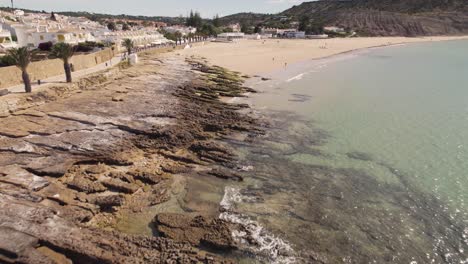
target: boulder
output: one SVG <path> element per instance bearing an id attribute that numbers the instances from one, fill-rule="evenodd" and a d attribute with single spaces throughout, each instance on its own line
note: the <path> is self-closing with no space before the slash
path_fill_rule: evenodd
<path id="1" fill-rule="evenodd" d="M 187 242 L 194 246 L 198 246 L 209 247 L 216 250 L 228 250 L 237 249 L 237 246 L 231 235 L 232 234 L 233 224 L 220 219 L 209 218 L 201 215 L 192 216 L 173 213 L 163 213 L 157 215 L 154 220 L 154 223 L 157 230 L 162 236 L 169 238 L 178 242 Z"/>

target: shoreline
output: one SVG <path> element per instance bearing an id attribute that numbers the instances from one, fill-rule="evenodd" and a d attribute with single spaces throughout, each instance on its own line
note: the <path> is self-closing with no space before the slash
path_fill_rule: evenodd
<path id="1" fill-rule="evenodd" d="M 441 232 L 435 237 L 443 237 L 447 248 L 431 250 L 433 236 L 422 236 L 420 244 L 426 250 L 407 250 L 404 245 L 396 245 L 394 251 L 385 254 L 392 254 L 395 252 L 412 252 L 408 255 L 402 254 L 400 261 L 408 263 L 412 261 L 423 262 L 426 256 L 424 253 L 429 252 L 434 255 L 434 259 L 436 259 L 443 263 L 452 261 L 445 259 L 437 259 L 441 252 L 446 249 L 456 253 L 451 257 L 458 260 L 463 260 L 464 254 L 463 245 L 460 250 L 458 243 L 463 242 L 460 238 L 461 234 L 465 234 L 463 222 L 463 218 L 455 217 L 447 212 L 437 210 L 445 205 L 442 200 L 441 202 L 438 197 L 428 194 L 420 189 L 418 185 L 411 184 L 404 172 L 384 162 L 360 152 L 347 152 L 346 154 L 350 159 L 354 159 L 358 161 L 371 162 L 386 169 L 396 178 L 401 185 L 383 184 L 372 177 L 372 175 L 356 170 L 344 168 L 335 168 L 331 166 L 325 166 L 310 164 L 301 164 L 299 162 L 292 166 L 287 157 L 283 160 L 283 155 L 287 156 L 293 153 L 303 153 L 314 156 L 327 155 L 318 149 L 313 150 L 305 148 L 309 144 L 301 144 L 304 142 L 313 142 L 318 146 L 326 135 L 321 135 L 319 130 L 318 135 L 309 134 L 310 138 L 302 139 L 298 138 L 295 129 L 292 134 L 288 134 L 288 129 L 294 129 L 294 114 L 288 115 L 289 111 L 285 110 L 286 113 L 277 120 L 278 124 L 283 126 L 284 133 L 281 137 L 261 138 L 265 140 L 264 144 L 260 143 L 257 148 L 254 144 L 245 147 L 251 148 L 254 155 L 246 157 L 247 161 L 251 161 L 255 170 L 261 169 L 251 174 L 249 178 L 257 178 L 255 182 L 255 188 L 250 186 L 246 187 L 245 193 L 253 192 L 252 195 L 245 197 L 239 197 L 235 195 L 232 200 L 236 201 L 240 206 L 243 206 L 244 212 L 249 212 L 253 214 L 252 218 L 261 218 L 263 213 L 270 213 L 263 221 L 270 224 L 270 226 L 264 226 L 268 229 L 270 227 L 279 234 L 283 235 L 282 238 L 294 245 L 294 241 L 288 239 L 285 233 L 292 233 L 291 237 L 303 236 L 303 233 L 295 232 L 295 228 L 289 229 L 286 227 L 295 221 L 299 229 L 305 222 L 319 223 L 334 230 L 348 230 L 346 224 L 350 222 L 355 225 L 361 227 L 363 235 L 372 235 L 377 233 L 391 237 L 386 241 L 376 239 L 368 241 L 355 241 L 356 244 L 362 243 L 363 247 L 371 243 L 380 247 L 378 252 L 386 252 L 386 245 L 391 245 L 395 241 L 397 236 L 392 237 L 396 233 L 400 238 L 404 236 L 407 230 L 403 225 L 399 227 L 394 228 L 389 216 L 383 217 L 378 216 L 379 209 L 365 208 L 374 218 L 379 220 L 379 225 L 373 226 L 368 226 L 364 223 L 358 221 L 353 223 L 350 219 L 358 219 L 361 215 L 352 213 L 349 211 L 345 214 L 341 214 L 342 211 L 336 210 L 336 218 L 321 222 L 323 215 L 314 212 L 320 212 L 325 206 L 327 213 L 327 217 L 330 212 L 326 205 L 323 207 L 317 201 L 322 201 L 326 196 L 332 200 L 338 200 L 337 205 L 341 205 L 346 204 L 342 197 L 346 197 L 345 201 L 354 202 L 360 205 L 370 201 L 369 197 L 375 197 L 384 193 L 389 196 L 383 198 L 377 202 L 384 204 L 389 200 L 393 201 L 401 198 L 400 195 L 412 197 L 404 201 L 416 200 L 415 204 L 420 203 L 425 204 L 418 211 L 412 212 L 415 214 L 407 218 L 411 221 L 404 221 L 417 223 L 423 219 L 427 225 L 423 227 L 423 234 L 429 233 L 428 230 L 436 230 L 440 228 L 450 226 L 455 230 L 449 234 Z M 301 188 L 303 183 L 298 180 L 298 175 L 292 172 L 289 179 L 285 176 L 291 172 L 301 171 L 314 172 L 309 175 L 317 180 L 316 185 L 320 187 L 322 183 L 329 182 L 333 190 L 331 194 L 310 194 L 314 199 L 305 199 L 304 204 L 311 200 L 314 204 L 309 206 L 313 209 L 296 212 L 292 208 L 291 216 L 279 224 L 273 223 L 275 217 L 280 218 L 281 214 L 276 213 L 284 209 L 284 207 L 273 207 L 285 201 L 283 197 L 279 196 L 279 201 L 271 198 L 275 185 L 271 185 L 276 180 L 281 179 L 281 184 L 276 188 L 282 188 L 287 189 L 286 185 L 297 180 L 297 188 Z M 336 240 L 331 239 L 327 241 L 328 238 L 333 236 L 333 231 L 327 236 L 316 237 L 324 240 L 322 245 L 311 239 L 307 245 L 316 244 L 318 252 L 314 256 L 323 257 L 326 261 L 329 250 L 335 246 Z M 330 59 L 339 58 L 348 55 L 368 51 L 366 50 L 388 47 L 387 46 L 369 47 L 333 55 L 323 58 L 316 59 L 311 62 L 329 61 Z M 275 82 L 283 76 L 278 77 L 278 73 L 272 72 L 270 75 L 260 76 L 250 79 L 251 82 L 257 81 L 267 87 L 270 83 Z M 275 115 L 281 115 L 281 110 L 262 109 L 258 108 L 253 103 L 252 110 L 260 112 L 263 117 L 275 117 Z M 255 199 L 257 197 L 261 197 L 259 204 L 263 204 L 261 198 L 267 197 L 273 201 L 269 205 L 266 201 L 264 206 L 254 206 L 245 208 L 243 204 Z M 300 193 L 291 192 L 287 197 L 298 195 L 290 200 L 299 201 L 307 196 L 309 190 L 305 190 L 301 197 Z M 382 260 L 386 258 L 373 253 L 375 252 L 366 252 L 363 259 L 367 261 L 369 260 L 364 258 L 368 256 L 378 257 Z M 400 210 L 405 210 L 406 203 L 398 204 L 395 206 L 399 208 L 393 212 L 402 212 Z M 261 184 L 257 182 L 264 180 L 266 184 L 264 192 L 261 196 L 262 189 Z M 415 240 L 408 238 L 406 245 L 410 245 L 417 244 Z M 271 77 L 275 77 L 275 79 L 270 81 L 261 80 L 262 77 Z M 331 178 L 340 178 L 344 178 L 339 180 L 340 184 L 336 184 Z M 329 257 L 336 257 L 342 252 L 337 251 Z M 275 125 L 268 128 L 268 134 L 275 129 Z M 317 127 L 310 125 L 311 132 L 317 130 Z M 399 191 L 393 193 L 389 192 L 385 193 L 390 189 L 395 189 Z M 422 228 L 418 225 L 413 225 L 410 229 Z M 321 175 L 323 172 L 327 177 L 317 177 L 315 174 Z M 303 66 L 300 62 L 289 67 L 298 66 Z M 275 170 L 280 171 L 278 176 L 274 177 Z M 281 171 L 280 161 L 283 161 L 283 171 Z M 261 92 L 257 84 L 253 88 Z M 318 234 L 322 230 L 316 227 Z M 273 158 L 276 153 L 278 161 Z M 260 176 L 258 178 L 256 174 L 262 175 L 265 179 Z M 361 190 L 354 194 L 355 189 Z M 321 193 L 317 187 L 316 193 Z M 268 205 L 272 206 L 262 211 Z M 258 159 L 257 165 L 253 160 Z M 350 259 L 358 256 L 351 255 Z M 260 92 L 257 96 L 264 96 Z M 274 178 L 271 182 L 267 180 L 271 178 Z M 438 217 L 434 222 L 434 215 Z M 390 46 L 401 45 L 405 44 L 396 44 Z M 272 150 L 267 150 L 270 145 Z M 250 189 L 249 188 L 255 189 L 255 193 Z M 268 92 L 274 92 L 272 88 Z M 269 167 L 275 168 L 269 171 Z M 358 195 L 361 191 L 364 195 Z M 414 251 L 417 255 L 411 255 Z M 348 235 L 350 233 L 340 232 Z M 299 143 L 295 147 L 294 143 Z M 330 173 L 334 177 L 329 177 Z M 381 231 L 381 227 L 386 231 Z M 334 219 L 340 219 L 335 222 Z M 335 262 L 340 261 L 337 258 Z M 264 156 L 268 158 L 258 157 Z M 324 190 L 330 191 L 328 188 Z M 352 204 L 349 208 L 353 208 Z M 323 256 L 320 251 L 322 249 Z M 354 262 L 362 262 L 356 260 Z M 303 232 L 308 232 L 304 229 Z M 368 194 L 376 192 L 371 195 Z M 276 231 L 274 225 L 276 224 Z M 313 247 L 310 248 L 315 251 Z M 314 231 L 309 232 L 314 233 Z"/>
<path id="2" fill-rule="evenodd" d="M 252 87 L 260 92 L 263 90 L 257 90 L 269 82 L 274 81 L 279 83 L 292 81 L 296 79 L 301 79 L 303 75 L 310 73 L 316 67 L 320 67 L 325 64 L 338 62 L 340 61 L 354 58 L 355 56 L 359 56 L 375 49 L 380 49 L 416 44 L 421 44 L 437 42 L 456 41 L 461 41 L 468 40 L 468 36 L 463 36 L 452 39 L 446 39 L 431 41 L 424 41 L 410 42 L 396 43 L 388 45 L 387 44 L 374 46 L 364 47 L 343 51 L 338 53 L 310 59 L 298 61 L 290 65 L 285 69 L 277 69 L 252 76 L 245 81 L 245 85 Z M 211 60 L 210 63 L 214 63 Z"/>
<path id="3" fill-rule="evenodd" d="M 297 64 L 330 58 L 337 56 L 369 49 L 395 46 L 416 43 L 467 40 L 468 36 L 434 36 L 432 37 L 420 37 L 416 38 L 398 37 L 351 38 L 340 39 L 310 40 L 267 39 L 264 45 L 262 40 L 244 40 L 234 43 L 211 43 L 210 45 L 184 50 L 180 53 L 186 56 L 197 56 L 208 60 L 212 65 L 216 65 L 251 76 L 271 76 L 271 74 L 285 68 L 285 62 L 288 68 Z"/>
<path id="4" fill-rule="evenodd" d="M 21 97 L 28 106 L 20 106 L 2 117 L 13 128 L 0 130 L 0 139 L 4 144 L 0 153 L 0 168 L 8 167 L 8 171 L 0 169 L 0 179 L 5 176 L 10 183 L 0 180 L 0 208 L 11 213 L 2 217 L 5 226 L 24 239 L 40 239 L 41 258 L 57 255 L 89 263 L 117 261 L 127 261 L 167 259 L 203 261 L 209 263 L 230 262 L 229 258 L 212 252 L 219 250 L 244 250 L 232 235 L 233 231 L 247 233 L 246 238 L 256 242 L 251 235 L 259 229 L 249 230 L 225 216 L 220 219 L 213 215 L 202 215 L 208 207 L 229 211 L 231 205 L 224 205 L 220 197 L 208 199 L 196 192 L 199 187 L 184 185 L 193 192 L 185 201 L 175 200 L 183 212 L 171 212 L 158 211 L 156 216 L 140 222 L 136 215 L 155 205 L 163 205 L 170 200 L 174 187 L 175 174 L 202 180 L 219 179 L 224 186 L 243 180 L 244 174 L 249 175 L 238 163 L 234 151 L 223 141 L 239 133 L 247 134 L 246 144 L 263 132 L 255 117 L 241 112 L 249 107 L 239 102 L 228 104 L 223 98 L 238 98 L 255 91 L 242 84 L 245 78 L 236 73 L 201 60 L 186 59 L 174 53 L 166 56 L 149 55 L 143 58 L 142 63 L 126 69 L 99 74 L 99 79 L 85 78 L 75 87 L 59 86 L 49 94 L 39 91 L 29 95 L 15 95 L 11 98 Z M 126 215 L 136 221 L 128 223 L 138 232 L 119 232 L 116 221 Z M 37 254 L 38 247 L 30 243 L 20 257 L 23 262 L 32 263 L 28 258 Z M 21 216 L 24 210 L 40 212 L 34 222 Z M 58 226 L 57 232 L 44 234 L 50 224 Z M 152 228 L 149 234 L 142 234 L 139 226 Z M 221 204 L 212 204 L 216 199 L 221 200 Z"/>

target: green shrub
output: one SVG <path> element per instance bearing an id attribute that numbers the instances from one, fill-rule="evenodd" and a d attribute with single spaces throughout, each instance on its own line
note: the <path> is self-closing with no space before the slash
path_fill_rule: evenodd
<path id="1" fill-rule="evenodd" d="M 15 61 L 10 55 L 6 55 L 1 57 L 0 58 L 0 67 L 6 67 L 15 65 Z"/>

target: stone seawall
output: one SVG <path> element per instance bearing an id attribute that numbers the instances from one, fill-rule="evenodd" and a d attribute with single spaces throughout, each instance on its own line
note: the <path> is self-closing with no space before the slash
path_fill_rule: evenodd
<path id="1" fill-rule="evenodd" d="M 55 59 L 51 60 L 45 60 L 31 63 L 28 69 L 32 82 L 63 74 L 64 74 L 63 63 L 60 59 Z M 95 53 L 83 55 L 76 55 L 70 60 L 74 67 L 75 71 L 90 68 L 99 64 L 103 63 L 112 59 L 115 53 L 110 49 L 106 49 Z M 22 83 L 21 72 L 16 66 L 6 67 L 0 68 L 0 88 L 5 88 L 21 84 Z"/>

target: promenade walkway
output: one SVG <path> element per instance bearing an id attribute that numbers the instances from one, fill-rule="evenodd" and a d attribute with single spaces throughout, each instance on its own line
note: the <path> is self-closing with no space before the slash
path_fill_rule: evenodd
<path id="1" fill-rule="evenodd" d="M 93 67 L 73 72 L 72 73 L 72 78 L 79 78 L 93 73 L 98 72 L 107 68 L 113 67 L 118 64 L 122 60 L 123 54 L 119 54 L 110 60 L 105 62 L 97 65 Z M 37 82 L 32 82 L 32 89 L 33 91 L 41 88 L 53 85 L 59 83 L 66 83 L 65 72 L 62 74 L 44 79 L 42 79 L 40 86 Z M 4 89 L 8 89 L 10 93 L 24 93 L 24 84 L 19 84 L 21 85 L 12 86 Z M 166 48 L 171 46 L 158 46 L 160 47 L 142 48 L 135 48 L 133 52 L 142 52 Z M 173 46 L 181 46 L 189 44 L 190 45 L 197 43 L 204 43 L 204 40 L 187 43 L 177 43 Z"/>
<path id="2" fill-rule="evenodd" d="M 121 61 L 122 55 L 118 55 L 110 60 L 105 62 L 97 65 L 93 67 L 73 72 L 72 73 L 72 78 L 77 78 L 81 77 L 112 67 L 116 65 Z M 65 72 L 63 74 L 55 76 L 45 79 L 41 80 L 41 85 L 38 85 L 36 81 L 32 83 L 32 87 L 33 91 L 36 89 L 45 87 L 59 83 L 66 83 Z M 12 93 L 20 93 L 24 92 L 24 84 L 18 85 L 6 88 Z"/>

